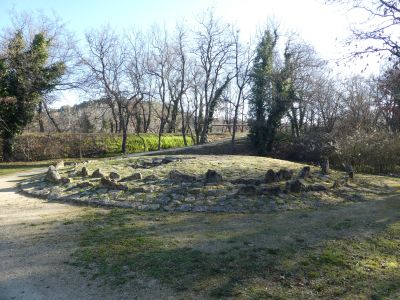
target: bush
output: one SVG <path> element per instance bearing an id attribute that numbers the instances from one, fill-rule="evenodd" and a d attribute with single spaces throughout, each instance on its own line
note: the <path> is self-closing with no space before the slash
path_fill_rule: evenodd
<path id="1" fill-rule="evenodd" d="M 360 131 L 354 132 L 349 135 L 340 135 L 334 136 L 314 131 L 296 139 L 290 136 L 281 133 L 273 152 L 272 156 L 287 160 L 319 164 L 324 157 L 328 157 L 332 167 L 340 169 L 343 163 L 351 164 L 358 172 L 377 174 L 386 174 L 395 173 L 400 171 L 400 135 L 386 132 L 376 132 L 368 133 Z"/>
<path id="2" fill-rule="evenodd" d="M 399 171 L 400 161 L 400 135 L 386 132 L 376 132 L 368 133 L 357 131 L 351 135 L 337 138 L 336 143 L 337 149 L 332 157 L 333 164 L 339 164 L 339 162 L 346 162 L 351 164 L 360 172 L 379 174 L 395 173 Z"/>
<path id="3" fill-rule="evenodd" d="M 21 135 L 16 138 L 14 144 L 14 159 L 20 161 L 32 161 L 63 158 L 84 157 L 93 157 L 119 154 L 121 150 L 122 139 L 120 135 L 106 134 L 81 134 L 75 133 L 45 134 L 31 133 Z M 128 153 L 133 153 L 157 150 L 158 142 L 158 135 L 153 134 L 133 135 L 128 135 L 127 144 L 127 149 Z M 161 140 L 161 148 L 166 149 L 171 148 L 184 147 L 183 137 L 179 135 L 168 134 L 163 136 Z M 187 141 L 190 146 L 193 142 L 188 136 Z"/>

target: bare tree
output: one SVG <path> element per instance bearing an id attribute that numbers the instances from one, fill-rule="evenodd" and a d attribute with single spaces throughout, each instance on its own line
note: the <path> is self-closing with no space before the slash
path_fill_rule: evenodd
<path id="1" fill-rule="evenodd" d="M 239 113 L 240 106 L 244 106 L 244 102 L 247 98 L 250 91 L 250 75 L 255 54 L 255 53 L 250 42 L 246 44 L 241 43 L 239 35 L 239 31 L 233 32 L 234 41 L 235 83 L 235 91 L 236 99 L 232 103 L 234 107 L 233 125 L 231 142 L 234 146 L 236 136 Z"/>
<path id="2" fill-rule="evenodd" d="M 101 30 L 89 32 L 86 36 L 87 49 L 86 54 L 80 54 L 81 62 L 87 69 L 85 81 L 86 85 L 96 94 L 105 97 L 109 102 L 110 108 L 115 111 L 118 118 L 119 126 L 122 133 L 122 144 L 121 149 L 122 153 L 126 153 L 126 149 L 128 126 L 131 117 L 137 105 L 143 98 L 143 94 L 129 79 L 126 65 L 129 59 L 126 45 L 119 35 L 112 31 L 110 27 L 103 27 Z"/>
<path id="3" fill-rule="evenodd" d="M 207 12 L 199 19 L 199 28 L 195 33 L 195 47 L 194 52 L 197 57 L 198 78 L 195 82 L 195 96 L 201 97 L 197 108 L 199 109 L 197 125 L 200 125 L 200 133 L 199 143 L 207 143 L 209 127 L 213 119 L 216 107 L 221 100 L 221 96 L 234 76 L 231 71 L 231 65 L 234 53 L 234 43 L 230 33 L 229 24 L 225 24 L 216 18 L 211 12 Z M 204 113 L 203 110 L 203 105 L 204 103 Z"/>
<path id="4" fill-rule="evenodd" d="M 351 55 L 361 57 L 366 54 L 373 53 L 378 53 L 383 55 L 388 52 L 390 56 L 400 57 L 400 38 L 398 34 L 400 27 L 400 2 L 397 0 L 327 0 L 326 3 L 337 3 L 348 6 L 352 9 L 362 11 L 368 15 L 367 19 L 363 22 L 359 23 L 357 27 L 351 27 L 352 35 L 347 41 L 348 44 L 353 44 L 356 46 L 356 50 L 352 51 Z M 361 43 L 361 47 L 357 46 Z"/>

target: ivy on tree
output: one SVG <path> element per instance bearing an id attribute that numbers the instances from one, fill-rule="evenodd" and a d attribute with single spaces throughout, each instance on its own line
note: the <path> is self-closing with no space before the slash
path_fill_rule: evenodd
<path id="1" fill-rule="evenodd" d="M 277 59 L 277 52 L 276 48 L 278 39 L 278 34 L 276 29 L 265 31 L 256 49 L 256 55 L 251 76 L 252 85 L 251 96 L 249 101 L 250 111 L 250 137 L 259 155 L 264 155 L 271 150 L 282 118 L 287 112 L 291 104 L 295 99 L 295 91 L 291 77 L 293 72 L 291 56 L 290 41 L 287 44 L 284 54 L 284 63 L 283 67 L 279 68 L 276 63 Z"/>
<path id="2" fill-rule="evenodd" d="M 13 144 L 13 140 L 16 135 L 20 134 L 27 124 L 31 121 L 40 102 L 43 96 L 55 89 L 65 71 L 65 65 L 60 62 L 48 64 L 49 49 L 51 42 L 43 32 L 36 34 L 28 45 L 26 44 L 22 31 L 17 31 L 6 43 L 5 51 L 0 54 L 0 135 L 3 141 L 3 160 L 8 161 L 12 160 Z"/>

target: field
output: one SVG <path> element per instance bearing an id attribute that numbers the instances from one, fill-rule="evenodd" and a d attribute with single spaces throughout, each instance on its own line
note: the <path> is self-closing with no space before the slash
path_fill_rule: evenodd
<path id="1" fill-rule="evenodd" d="M 400 258 L 398 254 L 400 247 L 400 180 L 395 178 L 357 174 L 353 179 L 333 189 L 333 183 L 347 175 L 333 170 L 328 177 L 320 175 L 317 167 L 311 167 L 311 176 L 304 181 L 308 187 L 317 184 L 327 186 L 325 191 L 304 190 L 298 193 L 284 191 L 285 182 L 278 183 L 282 192 L 244 195 L 238 193 L 243 184 L 231 183 L 240 178 L 251 179 L 263 178 L 266 170 L 286 168 L 298 173 L 305 165 L 267 158 L 240 156 L 184 155 L 165 165 L 150 165 L 155 161 L 161 161 L 165 156 L 94 160 L 84 164 L 91 174 L 98 167 L 106 174 L 113 171 L 125 176 L 140 171 L 144 179 L 128 182 L 128 191 L 107 190 L 99 185 L 99 179 L 79 175 L 82 164 L 61 170 L 62 176 L 70 176 L 72 181 L 64 185 L 44 185 L 40 178 L 29 179 L 29 189 L 35 188 L 34 181 L 41 182 L 40 190 L 50 189 L 50 200 L 63 201 L 54 196 L 56 190 L 62 195 L 71 192 L 81 200 L 105 197 L 117 203 L 135 203 L 135 209 L 91 209 L 83 217 L 67 222 L 81 227 L 79 246 L 67 263 L 81 269 L 81 274 L 97 283 L 121 289 L 133 282 L 144 284 L 154 281 L 172 291 L 173 298 L 180 299 L 234 298 L 239 299 L 398 299 L 400 295 Z M 196 176 L 196 181 L 189 184 L 171 182 L 167 176 L 172 169 Z M 223 181 L 215 185 L 202 184 L 204 172 L 211 168 L 222 174 Z M 209 207 L 230 207 L 223 212 L 194 212 L 198 201 Z M 162 206 L 153 207 L 149 205 L 167 196 L 169 212 Z M 88 181 L 92 183 L 91 187 L 74 189 L 77 184 Z M 266 184 L 257 185 L 257 191 L 262 191 Z"/>

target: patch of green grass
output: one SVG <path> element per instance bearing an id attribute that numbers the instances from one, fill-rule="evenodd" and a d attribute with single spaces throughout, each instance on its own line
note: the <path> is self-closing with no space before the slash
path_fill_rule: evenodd
<path id="1" fill-rule="evenodd" d="M 275 215 L 267 214 L 207 214 L 139 212 L 128 210 L 113 209 L 107 214 L 90 214 L 85 217 L 86 231 L 81 235 L 80 248 L 74 255 L 74 263 L 89 269 L 92 276 L 104 278 L 113 283 L 123 283 L 129 280 L 132 273 L 156 279 L 180 292 L 202 293 L 206 298 L 273 299 L 396 299 L 400 294 L 400 260 L 398 253 L 400 246 L 400 224 L 398 217 L 399 202 L 396 197 L 383 201 L 364 203 L 354 207 L 344 206 L 338 209 L 307 211 L 307 219 L 304 211 L 290 212 Z M 363 235 L 368 230 L 369 234 Z"/>

